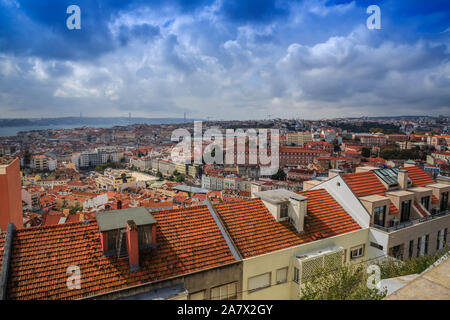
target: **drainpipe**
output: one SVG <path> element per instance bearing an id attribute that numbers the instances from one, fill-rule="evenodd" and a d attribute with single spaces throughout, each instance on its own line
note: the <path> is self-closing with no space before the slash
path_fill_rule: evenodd
<path id="1" fill-rule="evenodd" d="M 6 300 L 6 293 L 8 276 L 12 250 L 12 242 L 15 230 L 14 224 L 10 222 L 7 227 L 3 252 L 3 257 L 1 269 L 0 274 L 0 300 Z"/>
<path id="2" fill-rule="evenodd" d="M 221 233 L 225 240 L 232 254 L 236 261 L 241 261 L 242 257 L 237 247 L 232 239 L 223 223 L 222 219 L 221 218 L 217 212 L 215 211 L 214 207 L 207 197 L 204 202 L 205 203 L 212 216 Z"/>

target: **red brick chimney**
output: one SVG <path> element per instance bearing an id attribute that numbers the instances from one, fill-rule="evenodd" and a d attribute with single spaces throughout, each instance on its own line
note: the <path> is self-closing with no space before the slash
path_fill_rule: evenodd
<path id="1" fill-rule="evenodd" d="M 152 243 L 156 245 L 157 241 L 157 226 L 158 225 L 154 224 L 152 226 Z"/>
<path id="2" fill-rule="evenodd" d="M 133 271 L 139 269 L 139 255 L 138 228 L 133 220 L 129 220 L 128 219 L 126 228 L 127 242 L 127 247 L 129 259 L 130 266 L 130 270 Z"/>
<path id="3" fill-rule="evenodd" d="M 102 248 L 103 253 L 105 253 L 108 249 L 108 239 L 107 232 L 100 232 L 100 236 Z"/>

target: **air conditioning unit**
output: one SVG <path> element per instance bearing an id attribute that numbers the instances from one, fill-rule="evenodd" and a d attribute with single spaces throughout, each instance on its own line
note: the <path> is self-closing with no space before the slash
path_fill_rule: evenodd
<path id="1" fill-rule="evenodd" d="M 345 250 L 341 247 L 334 247 L 326 248 L 305 254 L 297 256 L 299 268 L 299 276 L 298 283 L 302 284 L 314 277 L 317 273 L 317 272 L 323 268 L 330 270 L 330 271 L 340 266 L 344 263 L 345 259 Z"/>

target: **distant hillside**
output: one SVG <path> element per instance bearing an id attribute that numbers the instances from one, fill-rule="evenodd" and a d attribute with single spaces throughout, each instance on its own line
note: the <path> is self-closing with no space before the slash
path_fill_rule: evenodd
<path id="1" fill-rule="evenodd" d="M 125 117 L 59 117 L 61 118 L 19 119 L 0 119 L 0 127 L 11 127 L 26 126 L 33 127 L 38 126 L 61 125 L 78 125 L 82 126 L 97 125 L 107 125 L 113 123 L 117 125 L 126 125 L 139 123 L 146 124 L 165 124 L 180 123 L 184 122 L 184 118 L 137 118 L 133 117 L 131 118 Z M 198 119 L 186 119 L 187 122 L 191 122 Z"/>

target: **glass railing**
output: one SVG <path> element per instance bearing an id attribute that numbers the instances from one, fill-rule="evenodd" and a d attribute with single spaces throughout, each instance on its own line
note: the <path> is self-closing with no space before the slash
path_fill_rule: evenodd
<path id="1" fill-rule="evenodd" d="M 433 214 L 429 216 L 417 219 L 404 222 L 403 222 L 391 227 L 385 227 L 374 224 L 373 227 L 384 231 L 389 232 L 405 228 L 416 224 L 435 219 L 436 218 L 444 216 L 450 213 L 450 210 L 444 210 L 446 211 L 441 211 L 435 214 Z"/>

